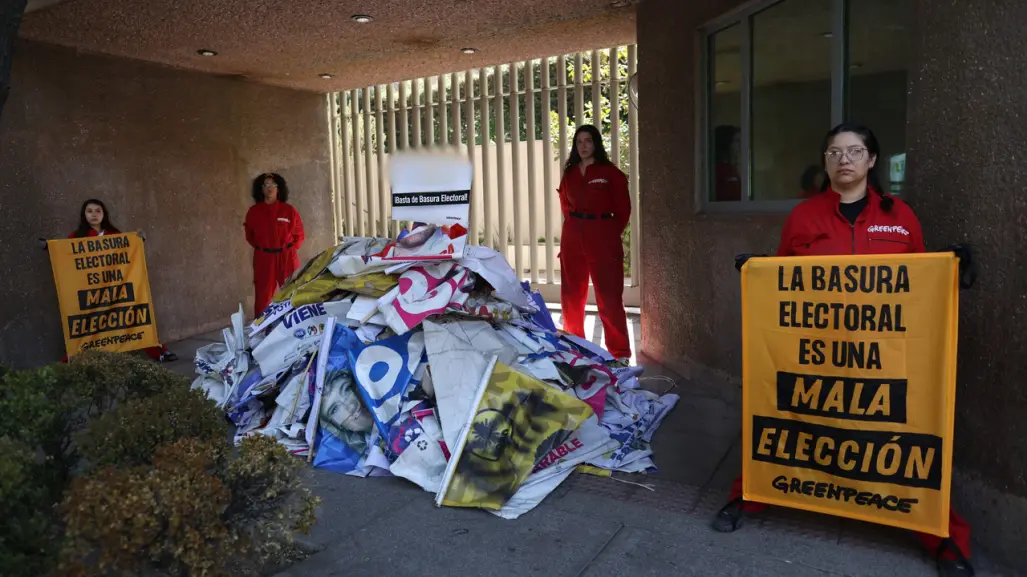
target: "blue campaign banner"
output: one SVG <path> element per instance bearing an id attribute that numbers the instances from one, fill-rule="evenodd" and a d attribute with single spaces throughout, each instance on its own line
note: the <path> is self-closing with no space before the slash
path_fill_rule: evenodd
<path id="1" fill-rule="evenodd" d="M 381 434 L 386 439 L 390 439 L 390 430 L 400 416 L 403 406 L 409 398 L 410 389 L 417 384 L 416 375 L 425 355 L 424 334 L 417 330 L 369 344 L 359 343 L 349 351 L 349 357 L 357 387 Z"/>
<path id="2" fill-rule="evenodd" d="M 369 419 L 362 407 L 353 383 L 349 351 L 360 344 L 360 338 L 349 328 L 336 323 L 332 334 L 325 366 L 324 386 L 319 411 L 319 423 L 316 440 L 317 449 L 313 463 L 316 468 L 321 468 L 344 474 L 354 472 L 361 468 L 368 449 L 368 435 L 361 421 Z"/>

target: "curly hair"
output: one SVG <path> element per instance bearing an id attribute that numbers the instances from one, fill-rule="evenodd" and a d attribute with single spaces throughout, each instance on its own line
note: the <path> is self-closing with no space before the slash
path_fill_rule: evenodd
<path id="1" fill-rule="evenodd" d="M 264 181 L 268 178 L 273 179 L 278 188 L 278 194 L 277 199 L 282 202 L 287 202 L 289 197 L 289 190 L 286 181 L 280 174 L 274 173 L 263 173 L 256 177 L 253 182 L 252 189 L 252 196 L 256 205 L 265 201 L 263 186 Z"/>

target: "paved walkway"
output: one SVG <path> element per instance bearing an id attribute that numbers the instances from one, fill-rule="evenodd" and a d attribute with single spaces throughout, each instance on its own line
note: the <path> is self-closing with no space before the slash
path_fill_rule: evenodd
<path id="1" fill-rule="evenodd" d="M 517 520 L 507 521 L 481 511 L 434 507 L 432 495 L 399 478 L 354 478 L 320 470 L 308 469 L 309 484 L 323 500 L 317 525 L 303 544 L 318 552 L 276 577 L 447 576 L 519 577 L 528 576 L 691 576 L 804 577 L 808 576 L 931 577 L 936 574 L 932 560 L 920 550 L 912 533 L 836 518 L 777 508 L 750 520 L 735 534 L 719 534 L 709 529 L 709 520 L 725 502 L 731 482 L 740 473 L 740 408 L 713 389 L 681 378 L 645 361 L 644 386 L 662 394 L 672 388 L 682 399 L 660 428 L 653 442 L 658 475 L 618 475 L 619 480 L 574 474 L 536 509 Z M 183 358 L 171 367 L 192 375 L 191 357 L 196 348 L 221 337 L 219 333 L 179 342 L 172 348 Z M 978 575 L 988 577 L 1006 575 L 981 558 L 974 559 Z M 641 333 L 636 315 L 631 322 L 636 345 Z M 601 342 L 601 329 L 593 329 L 592 340 Z"/>

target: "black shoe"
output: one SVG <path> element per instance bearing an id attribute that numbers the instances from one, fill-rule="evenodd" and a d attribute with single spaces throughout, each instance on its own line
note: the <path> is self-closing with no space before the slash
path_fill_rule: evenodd
<path id="1" fill-rule="evenodd" d="M 968 561 L 964 561 L 956 559 L 937 559 L 937 566 L 939 577 L 973 577 L 975 573 L 973 568 Z"/>
<path id="2" fill-rule="evenodd" d="M 969 561 L 963 553 L 955 544 L 951 539 L 946 538 L 942 540 L 936 553 L 936 561 L 939 577 L 972 577 L 976 574 Z M 956 558 L 952 559 L 946 559 L 941 556 L 946 552 L 950 552 L 954 554 Z"/>
<path id="3" fill-rule="evenodd" d="M 162 353 L 158 359 L 158 362 L 163 363 L 169 362 L 173 362 L 178 360 L 178 356 L 174 353 L 169 351 L 165 351 L 167 352 Z"/>
<path id="4" fill-rule="evenodd" d="M 723 533 L 730 533 L 735 531 L 741 527 L 743 518 L 743 502 L 741 498 L 736 498 L 729 503 L 719 511 L 713 520 L 711 526 L 715 531 Z"/>

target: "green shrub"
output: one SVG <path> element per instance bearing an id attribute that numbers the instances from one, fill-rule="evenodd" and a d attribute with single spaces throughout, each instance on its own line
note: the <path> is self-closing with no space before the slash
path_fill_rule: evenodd
<path id="1" fill-rule="evenodd" d="M 8 566 L 34 575 L 42 575 L 55 558 L 55 547 L 51 547 L 47 536 L 61 534 L 60 520 L 55 510 L 78 466 L 80 454 L 74 439 L 94 418 L 108 413 L 120 403 L 148 396 L 160 390 L 188 390 L 188 380 L 147 360 L 130 355 L 90 352 L 74 357 L 69 363 L 22 371 L 3 371 L 0 386 L 0 439 L 16 449 L 0 451 L 0 490 L 13 491 L 10 498 L 4 493 L 0 511 L 3 515 L 4 531 L 25 527 L 24 532 L 12 537 L 0 531 L 0 575 L 9 575 Z M 19 502 L 33 506 L 19 506 Z"/>
<path id="2" fill-rule="evenodd" d="M 129 355 L 97 352 L 89 352 L 74 357 L 70 362 L 31 370 L 10 372 L 4 375 L 0 395 L 0 436 L 7 436 L 42 452 L 46 459 L 45 476 L 53 499 L 58 501 L 72 471 L 78 465 L 79 455 L 73 441 L 74 435 L 83 430 L 93 418 L 110 412 L 120 402 L 149 396 L 159 391 L 189 388 L 189 380 L 149 361 Z"/>
<path id="3" fill-rule="evenodd" d="M 75 480 L 62 506 L 67 527 L 66 543 L 61 556 L 62 573 L 74 576 L 106 575 L 109 571 L 139 573 L 144 567 L 164 575 L 216 576 L 252 572 L 289 551 L 286 546 L 294 530 L 307 531 L 312 524 L 317 501 L 300 483 L 298 473 L 301 463 L 270 438 L 259 436 L 243 441 L 235 458 L 226 457 L 227 444 L 188 438 L 158 449 L 151 465 L 124 469 L 108 468 Z"/>
<path id="4" fill-rule="evenodd" d="M 193 391 L 186 387 L 173 386 L 151 396 L 127 401 L 93 421 L 77 439 L 81 454 L 90 470 L 111 466 L 126 467 L 150 464 L 158 447 L 176 442 L 182 439 L 198 439 L 226 443 L 229 433 L 223 412 L 200 391 Z"/>
<path id="5" fill-rule="evenodd" d="M 45 575 L 56 550 L 57 542 L 54 526 L 54 508 L 47 488 L 38 482 L 42 472 L 33 452 L 24 444 L 7 437 L 0 437 L 0 575 L 11 577 Z"/>

